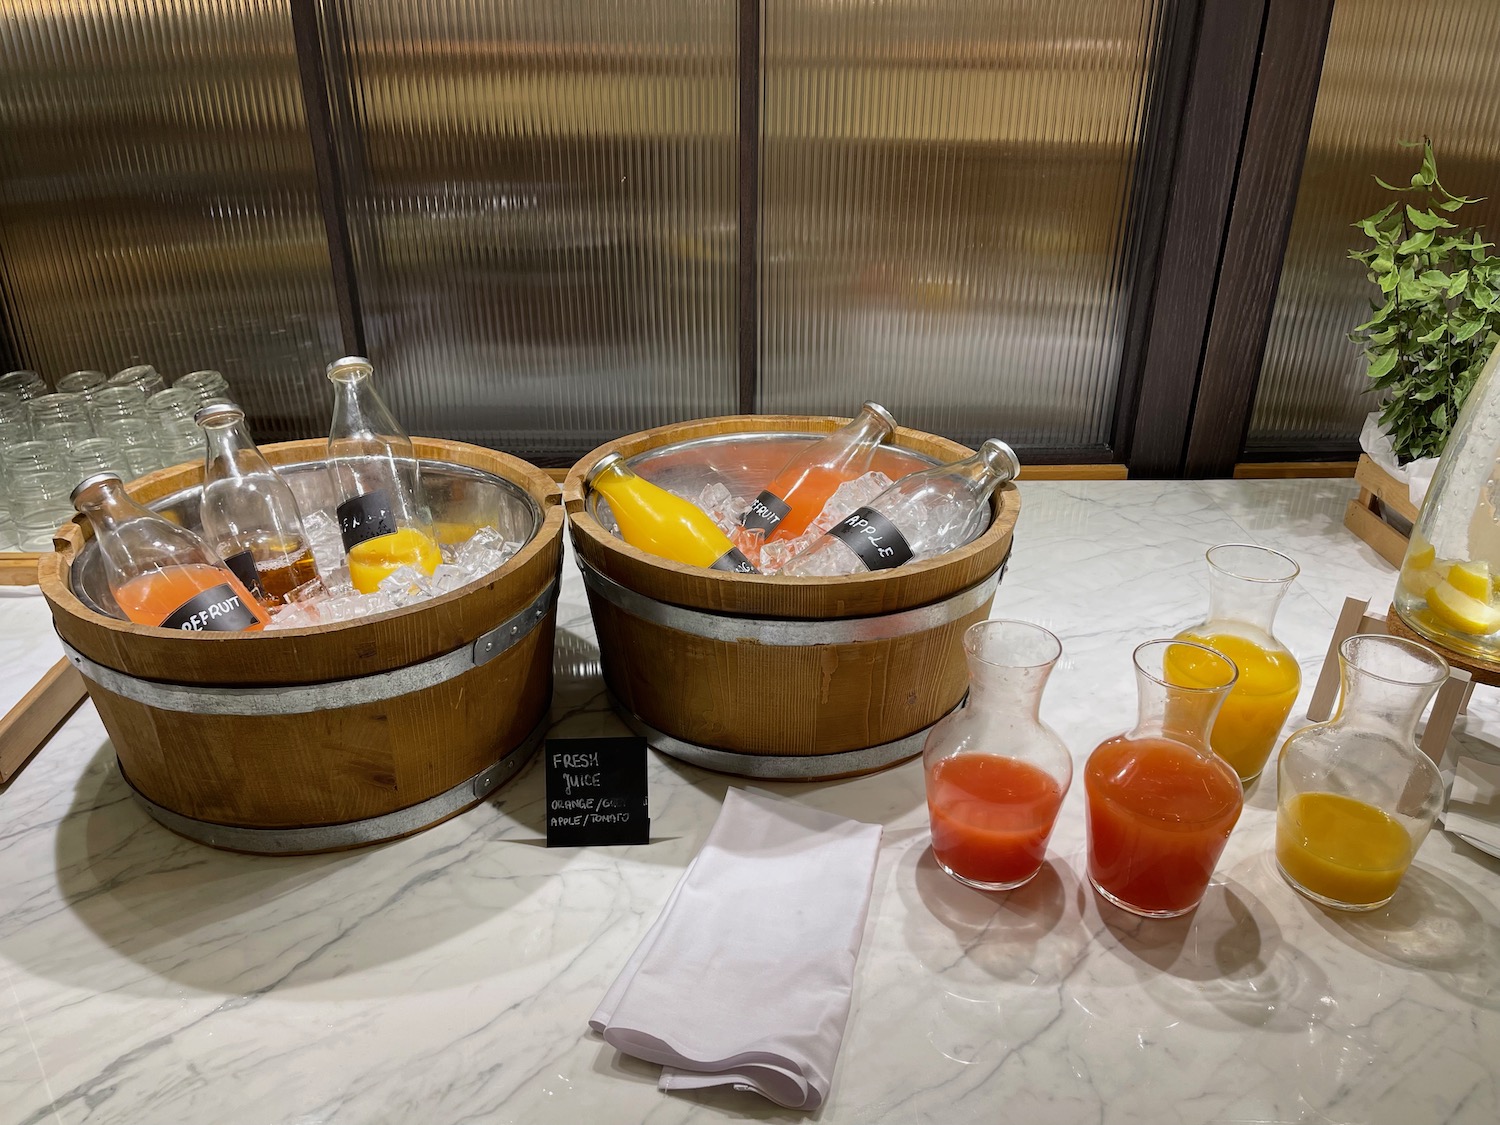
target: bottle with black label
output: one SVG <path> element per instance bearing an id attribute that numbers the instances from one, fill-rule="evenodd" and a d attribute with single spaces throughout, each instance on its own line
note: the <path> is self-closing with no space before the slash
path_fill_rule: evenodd
<path id="1" fill-rule="evenodd" d="M 292 591 L 317 577 L 313 554 L 294 495 L 284 479 L 270 466 L 247 432 L 242 409 L 232 402 L 221 401 L 199 408 L 194 419 L 205 435 L 205 475 L 199 511 L 205 537 L 249 590 L 267 607 L 281 606 Z"/>
<path id="2" fill-rule="evenodd" d="M 1009 445 L 992 438 L 971 458 L 905 476 L 866 505 L 856 510 L 786 564 L 780 573 L 793 577 L 825 577 L 888 569 L 957 548 L 977 537 L 990 522 L 989 499 L 996 488 L 1017 476 L 1021 467 Z"/>
<path id="3" fill-rule="evenodd" d="M 859 414 L 848 424 L 801 450 L 776 475 L 751 504 L 740 522 L 745 532 L 760 532 L 764 542 L 798 537 L 816 519 L 840 485 L 868 473 L 876 448 L 897 426 L 889 412 L 874 402 L 865 402 Z"/>
<path id="4" fill-rule="evenodd" d="M 758 573 L 707 514 L 692 503 L 634 474 L 616 452 L 602 457 L 586 476 L 586 484 L 608 501 L 623 540 L 646 552 L 681 563 L 744 574 Z"/>
<path id="5" fill-rule="evenodd" d="M 268 620 L 267 612 L 203 539 L 135 502 L 126 493 L 119 475 L 108 471 L 85 477 L 72 492 L 73 505 L 89 519 L 103 564 L 106 580 L 124 617 L 139 624 L 188 631 L 236 631 L 260 629 Z"/>
<path id="6" fill-rule="evenodd" d="M 382 579 L 401 566 L 413 566 L 431 574 L 441 562 L 421 484 L 419 464 L 410 440 L 372 385 L 373 366 L 363 357 L 345 357 L 330 364 L 326 372 L 335 389 L 335 403 L 328 444 L 328 460 L 340 503 L 336 511 L 353 585 L 364 594 L 374 592 Z"/>

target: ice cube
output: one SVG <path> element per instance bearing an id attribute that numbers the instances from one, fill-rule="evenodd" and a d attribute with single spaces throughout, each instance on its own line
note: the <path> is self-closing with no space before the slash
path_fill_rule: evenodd
<path id="1" fill-rule="evenodd" d="M 329 597 L 329 591 L 321 579 L 315 578 L 289 592 L 285 599 L 288 604 L 311 603 Z"/>
<path id="2" fill-rule="evenodd" d="M 873 471 L 852 480 L 842 483 L 832 494 L 813 524 L 821 532 L 827 531 L 854 510 L 868 504 L 894 483 L 883 472 Z"/>
<path id="3" fill-rule="evenodd" d="M 339 569 L 344 563 L 345 554 L 341 536 L 336 518 L 326 510 L 316 509 L 306 513 L 303 518 L 303 528 L 314 556 L 315 563 L 320 573 L 327 575 Z"/>
<path id="4" fill-rule="evenodd" d="M 479 576 L 463 566 L 446 563 L 442 563 L 433 571 L 430 581 L 434 593 L 447 593 L 466 585 Z"/>

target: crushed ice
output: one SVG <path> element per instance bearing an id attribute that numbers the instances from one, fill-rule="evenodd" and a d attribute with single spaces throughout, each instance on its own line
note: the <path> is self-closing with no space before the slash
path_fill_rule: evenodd
<path id="1" fill-rule="evenodd" d="M 327 512 L 314 511 L 303 520 L 320 576 L 289 593 L 286 605 L 274 609 L 265 630 L 297 628 L 345 621 L 398 609 L 457 590 L 501 567 L 524 545 L 507 539 L 494 527 L 482 527 L 460 545 L 441 545 L 443 561 L 430 576 L 411 565 L 399 567 L 384 579 L 375 593 L 361 594 L 351 583 L 336 522 Z"/>

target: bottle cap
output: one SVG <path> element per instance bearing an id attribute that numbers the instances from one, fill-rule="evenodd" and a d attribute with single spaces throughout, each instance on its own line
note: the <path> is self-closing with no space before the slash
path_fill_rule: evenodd
<path id="1" fill-rule="evenodd" d="M 359 356 L 346 356 L 334 361 L 327 366 L 326 373 L 328 378 L 334 382 L 344 381 L 354 378 L 366 377 L 372 374 L 373 366 L 367 358 Z"/>
<path id="2" fill-rule="evenodd" d="M 220 423 L 238 422 L 244 419 L 244 412 L 237 404 L 227 401 L 216 401 L 200 407 L 194 415 L 194 421 L 199 427 Z"/>
<path id="3" fill-rule="evenodd" d="M 70 494 L 70 501 L 76 506 L 77 500 L 81 493 L 105 481 L 112 481 L 116 483 L 122 483 L 122 479 L 118 473 L 113 471 L 101 471 L 85 477 L 73 488 Z"/>
<path id="4" fill-rule="evenodd" d="M 611 452 L 602 457 L 585 475 L 585 485 L 591 487 L 599 474 L 611 466 L 623 462 L 623 456 L 617 452 Z"/>
<path id="5" fill-rule="evenodd" d="M 987 465 L 1007 480 L 1015 479 L 1022 469 L 1018 457 L 1008 444 L 998 439 L 990 438 L 981 445 L 980 453 Z"/>
<path id="6" fill-rule="evenodd" d="M 894 418 L 888 410 L 879 404 L 872 401 L 867 401 L 862 404 L 862 409 L 874 413 L 880 418 L 893 430 L 897 428 L 897 424 Z"/>

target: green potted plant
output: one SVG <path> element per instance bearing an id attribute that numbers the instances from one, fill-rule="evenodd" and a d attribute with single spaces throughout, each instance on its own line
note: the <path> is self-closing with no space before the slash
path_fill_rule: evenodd
<path id="1" fill-rule="evenodd" d="M 1371 390 L 1381 396 L 1381 408 L 1369 418 L 1360 439 L 1367 453 L 1390 474 L 1409 483 L 1412 502 L 1418 505 L 1461 406 L 1500 335 L 1500 258 L 1492 257 L 1479 230 L 1456 223 L 1458 211 L 1480 200 L 1450 193 L 1439 181 L 1431 140 L 1422 140 L 1423 162 L 1406 187 L 1396 187 L 1375 176 L 1379 185 L 1399 198 L 1354 225 L 1370 239 L 1370 247 L 1349 254 L 1367 267 L 1369 281 L 1381 291 L 1370 318 L 1351 332 L 1350 338 L 1363 347 Z"/>

